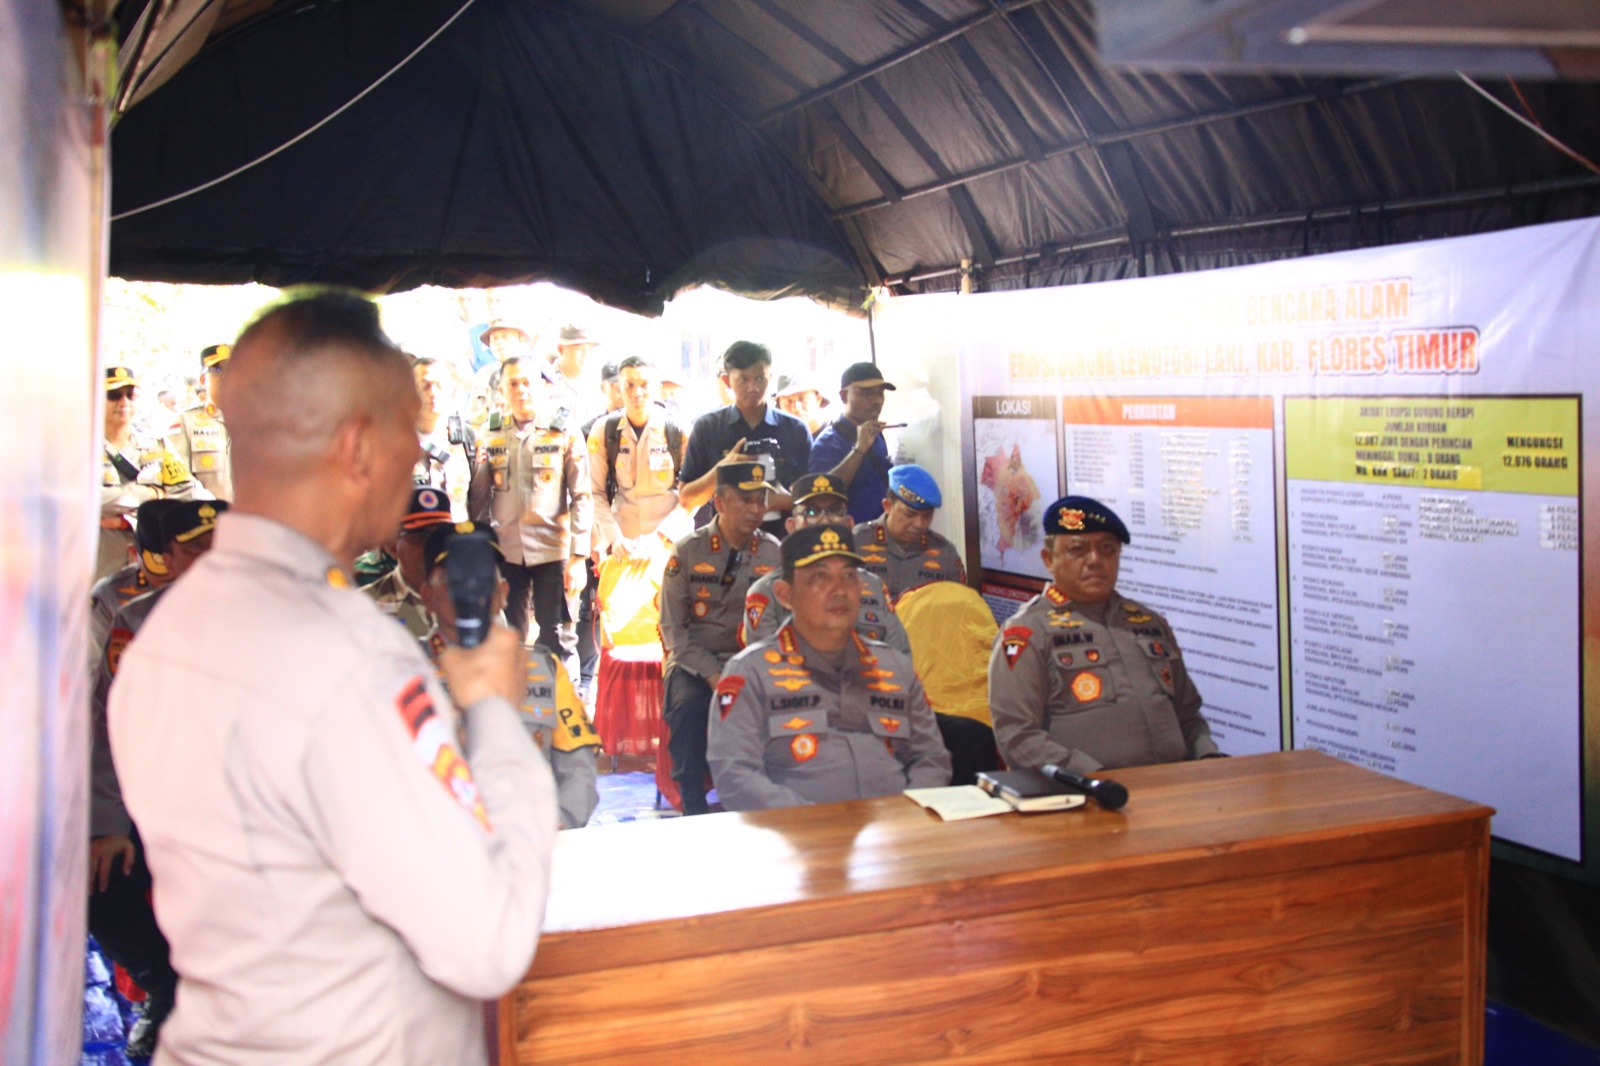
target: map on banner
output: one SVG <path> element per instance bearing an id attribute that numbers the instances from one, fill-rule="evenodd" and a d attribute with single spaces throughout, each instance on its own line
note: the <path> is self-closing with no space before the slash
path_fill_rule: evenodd
<path id="1" fill-rule="evenodd" d="M 1059 475 L 1057 429 L 1053 397 L 1008 397 L 975 399 L 973 427 L 978 470 L 978 516 L 982 566 L 993 570 L 1047 579 L 1050 573 L 1041 560 L 1043 511 L 1058 497 Z"/>

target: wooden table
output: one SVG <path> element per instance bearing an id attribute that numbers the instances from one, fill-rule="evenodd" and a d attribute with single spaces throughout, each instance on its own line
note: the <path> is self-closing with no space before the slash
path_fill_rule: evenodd
<path id="1" fill-rule="evenodd" d="M 561 835 L 544 938 L 529 976 L 500 1003 L 497 1052 L 501 1063 L 866 1064 L 899 1063 L 1478 1063 L 1482 1056 L 1489 809 L 1305 751 L 1118 771 L 1133 797 L 1121 813 L 1084 809 L 944 824 L 902 797 L 810 808 L 607 826 Z"/>

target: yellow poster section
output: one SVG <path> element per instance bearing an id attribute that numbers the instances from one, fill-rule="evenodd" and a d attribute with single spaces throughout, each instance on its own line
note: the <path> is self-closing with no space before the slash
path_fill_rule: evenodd
<path id="1" fill-rule="evenodd" d="M 1365 397 L 1286 397 L 1283 405 L 1287 477 L 1298 479 L 1561 496 L 1578 496 L 1579 406 L 1577 397 L 1503 398 Z"/>

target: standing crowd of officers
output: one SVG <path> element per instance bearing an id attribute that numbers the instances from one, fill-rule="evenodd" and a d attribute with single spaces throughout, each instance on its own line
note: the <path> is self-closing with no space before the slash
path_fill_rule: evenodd
<path id="1" fill-rule="evenodd" d="M 591 343 L 577 327 L 564 328 L 555 358 L 538 360 L 502 336 L 523 331 L 494 322 L 483 341 L 502 357 L 492 376 L 493 403 L 467 414 L 457 409 L 454 368 L 424 357 L 412 363 L 420 404 L 414 485 L 402 524 L 356 568 L 357 579 L 435 663 L 457 637 L 445 563 L 455 537 L 473 534 L 493 541 L 500 577 L 494 608 L 527 642 L 527 685 L 520 718 L 554 770 L 562 828 L 584 826 L 594 809 L 600 740 L 590 722 L 598 662 L 593 604 L 598 566 L 611 556 L 647 564 L 658 574 L 665 726 L 685 815 L 707 813 L 711 788 L 725 809 L 743 810 L 864 798 L 952 783 L 952 756 L 968 784 L 974 768 L 1063 766 L 1075 772 L 1218 755 L 1171 628 L 1163 617 L 1114 589 L 1127 529 L 1110 509 L 1084 496 L 1060 499 L 1045 512 L 1043 561 L 1054 579 L 1001 628 L 987 666 L 993 729 L 930 708 L 895 603 L 904 593 L 935 581 L 967 582 L 959 549 L 930 527 L 943 493 L 925 468 L 891 464 L 880 418 L 890 384 L 872 363 L 853 364 L 841 376 L 836 418 L 821 414 L 833 401 L 818 387 L 794 378 L 771 388 L 772 355 L 764 345 L 739 340 L 723 354 L 721 381 L 733 402 L 682 426 L 662 401 L 660 371 L 639 355 L 604 366 L 599 390 L 582 385 Z M 121 656 L 165 591 L 206 549 L 232 494 L 229 432 L 223 412 L 252 402 L 227 393 L 228 344 L 200 353 L 206 398 L 179 414 L 162 440 L 141 440 L 131 429 L 137 378 L 121 366 L 107 371 L 100 572 L 92 596 L 94 714 L 90 930 L 148 993 L 148 1008 L 130 1038 L 130 1054 L 149 1054 L 177 981 L 148 901 L 149 878 L 137 829 L 123 806 L 107 737 L 107 699 Z"/>

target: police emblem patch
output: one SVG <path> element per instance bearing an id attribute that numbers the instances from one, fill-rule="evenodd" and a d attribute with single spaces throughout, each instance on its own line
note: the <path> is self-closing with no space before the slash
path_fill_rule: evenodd
<path id="1" fill-rule="evenodd" d="M 703 600 L 698 600 L 693 603 L 692 612 L 696 618 L 705 618 L 709 613 L 709 604 Z"/>
<path id="2" fill-rule="evenodd" d="M 673 555 L 668 561 L 665 568 L 665 575 L 669 577 L 677 575 L 680 571 L 680 564 L 677 556 Z"/>
<path id="3" fill-rule="evenodd" d="M 1031 630 L 1024 626 L 1006 627 L 1002 635 L 1002 651 L 1009 669 L 1013 669 L 1015 662 L 1022 651 L 1026 649 L 1031 638 Z"/>
<path id="4" fill-rule="evenodd" d="M 754 594 L 747 598 L 746 605 L 746 623 L 749 630 L 754 631 L 759 624 L 768 605 L 768 599 L 764 595 Z"/>
<path id="5" fill-rule="evenodd" d="M 1070 531 L 1081 531 L 1085 529 L 1085 512 L 1080 509 L 1063 509 L 1058 516 L 1058 523 L 1062 529 Z"/>
<path id="6" fill-rule="evenodd" d="M 739 696 L 746 682 L 745 678 L 737 676 L 731 676 L 720 679 L 716 689 L 716 699 L 719 712 L 721 718 L 726 718 Z"/>
<path id="7" fill-rule="evenodd" d="M 1100 660 L 1101 656 L 1100 652 L 1096 649 L 1090 648 L 1084 654 L 1088 662 L 1097 662 Z"/>
<path id="8" fill-rule="evenodd" d="M 1102 683 L 1099 677 L 1089 671 L 1080 672 L 1073 680 L 1071 686 L 1074 695 L 1079 702 L 1090 702 L 1099 698 L 1102 692 Z"/>
<path id="9" fill-rule="evenodd" d="M 415 676 L 404 685 L 395 700 L 396 708 L 403 725 L 412 740 L 414 752 L 456 802 L 478 822 L 484 830 L 493 831 L 468 765 L 454 746 L 451 726 L 437 713 L 421 676 Z"/>
<path id="10" fill-rule="evenodd" d="M 790 747 L 791 754 L 796 763 L 802 763 L 811 759 L 817 754 L 818 744 L 816 736 L 811 734 L 801 734 L 796 736 L 791 740 Z"/>
<path id="11" fill-rule="evenodd" d="M 1074 654 L 1071 652 L 1057 652 L 1056 659 L 1060 666 L 1067 667 L 1074 664 Z"/>

